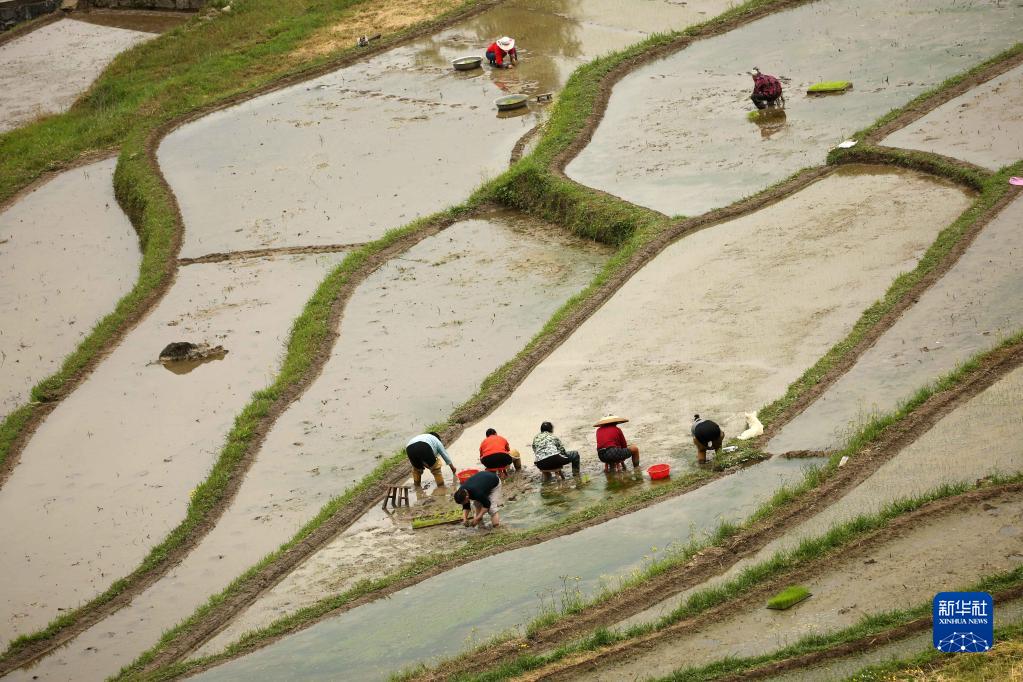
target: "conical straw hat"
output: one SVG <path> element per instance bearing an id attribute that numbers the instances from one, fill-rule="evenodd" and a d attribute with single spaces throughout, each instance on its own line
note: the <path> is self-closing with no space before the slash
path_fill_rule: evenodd
<path id="1" fill-rule="evenodd" d="M 597 427 L 605 425 L 616 424 L 624 423 L 629 421 L 629 419 L 622 417 L 614 415 L 608 415 L 603 418 L 595 423 L 593 427 Z"/>

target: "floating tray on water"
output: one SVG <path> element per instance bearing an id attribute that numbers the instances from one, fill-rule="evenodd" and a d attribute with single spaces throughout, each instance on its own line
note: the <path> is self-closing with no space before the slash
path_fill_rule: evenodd
<path id="1" fill-rule="evenodd" d="M 517 109 L 526 106 L 528 100 L 528 96 L 523 94 L 513 94 L 497 98 L 494 102 L 499 111 L 507 111 Z"/>
<path id="2" fill-rule="evenodd" d="M 767 608 L 777 610 L 786 610 L 810 597 L 811 593 L 805 588 L 801 586 L 791 586 L 773 597 L 768 601 Z"/>
<path id="3" fill-rule="evenodd" d="M 852 89 L 853 85 L 851 81 L 825 81 L 810 86 L 807 91 L 807 95 L 823 95 L 840 94 Z"/>
<path id="4" fill-rule="evenodd" d="M 472 70 L 481 67 L 482 57 L 476 56 L 465 56 L 452 60 L 452 64 L 455 70 L 464 71 Z"/>

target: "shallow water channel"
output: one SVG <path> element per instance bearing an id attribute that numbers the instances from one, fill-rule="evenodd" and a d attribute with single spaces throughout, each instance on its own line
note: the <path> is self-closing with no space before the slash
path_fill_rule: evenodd
<path id="1" fill-rule="evenodd" d="M 274 378 L 291 323 L 339 254 L 187 266 L 180 269 L 173 287 L 156 307 L 40 425 L 0 493 L 0 512 L 23 521 L 0 526 L 0 539 L 10 550 L 0 554 L 0 573 L 6 576 L 0 596 L 0 640 L 39 629 L 63 610 L 89 600 L 131 570 L 184 516 L 191 489 L 205 478 L 235 417 L 254 391 L 267 385 Z M 163 346 L 176 340 L 224 345 L 228 355 L 178 375 L 155 362 Z"/>
<path id="2" fill-rule="evenodd" d="M 80 676 L 103 680 L 155 643 L 163 631 L 185 617 L 244 570 L 293 536 L 328 501 L 365 476 L 378 460 L 403 446 L 410 435 L 444 419 L 456 405 L 466 400 L 485 377 L 519 350 L 563 301 L 590 281 L 607 256 L 607 250 L 566 236 L 555 227 L 496 210 L 477 219 L 460 221 L 388 262 L 361 284 L 344 309 L 339 339 L 326 366 L 312 387 L 276 421 L 234 501 L 214 528 L 181 564 L 123 609 L 93 627 L 28 673 L 50 680 L 70 668 Z M 368 540 L 364 550 L 377 549 Z"/>
<path id="3" fill-rule="evenodd" d="M 248 679 L 330 679 L 343 674 L 346 680 L 379 680 L 407 666 L 450 655 L 511 628 L 521 626 L 537 614 L 542 601 L 559 603 L 564 588 L 590 594 L 641 567 L 649 558 L 674 543 L 682 545 L 712 532 L 721 521 L 741 521 L 783 484 L 798 481 L 807 462 L 777 458 L 717 480 L 690 493 L 587 529 L 533 546 L 498 554 L 448 571 L 399 592 L 320 623 L 244 657 L 208 671 L 196 679 L 223 680 Z"/>
<path id="4" fill-rule="evenodd" d="M 828 150 L 850 134 L 954 74 L 995 54 L 1018 41 L 1023 5 L 986 0 L 966 3 L 956 0 L 823 0 L 770 16 L 717 37 L 702 40 L 673 55 L 637 69 L 616 84 L 605 115 L 587 147 L 567 166 L 567 175 L 580 182 L 668 214 L 695 215 L 751 195 L 802 168 L 822 163 Z M 785 90 L 787 116 L 782 125 L 759 126 L 746 120 L 752 81 L 747 71 L 757 65 L 768 73 L 791 79 Z M 853 80 L 855 89 L 844 95 L 810 99 L 804 94 L 807 87 L 820 80 Z"/>
<path id="5" fill-rule="evenodd" d="M 604 664 L 597 670 L 580 671 L 572 679 L 609 681 L 644 680 L 669 674 L 674 670 L 700 666 L 729 657 L 758 656 L 791 644 L 807 636 L 834 632 L 854 625 L 868 615 L 909 608 L 928 602 L 939 591 L 964 589 L 990 575 L 1014 569 L 1023 564 L 1020 539 L 1023 534 L 1023 498 L 1016 494 L 1003 494 L 982 505 L 965 505 L 952 512 L 923 520 L 888 537 L 882 544 L 822 562 L 824 571 L 802 583 L 813 596 L 787 611 L 767 610 L 763 602 L 743 605 L 713 621 L 642 649 L 642 657 Z"/>
<path id="6" fill-rule="evenodd" d="M 538 94 L 558 90 L 576 67 L 598 55 L 639 41 L 647 32 L 685 26 L 704 17 L 694 10 L 665 1 L 645 2 L 643 12 L 629 12 L 604 0 L 510 0 L 447 29 L 324 76 L 258 98 L 193 122 L 170 134 L 160 146 L 159 161 L 178 198 L 187 226 L 182 256 L 193 257 L 213 252 L 281 246 L 364 242 L 381 236 L 385 231 L 463 201 L 479 183 L 504 171 L 515 142 L 534 125 L 543 106 L 532 102 L 527 109 L 499 116 L 492 100 L 510 93 Z M 479 69 L 469 72 L 454 72 L 449 60 L 466 55 L 482 55 L 487 44 L 515 26 L 521 66 L 509 70 Z M 729 2 L 704 0 L 698 4 L 700 10 L 725 9 Z"/>
<path id="7" fill-rule="evenodd" d="M 920 296 L 919 300 L 857 360 L 856 364 L 801 414 L 783 428 L 767 445 L 768 451 L 775 453 L 797 450 L 827 450 L 839 447 L 856 428 L 874 415 L 888 413 L 914 392 L 979 352 L 992 348 L 1002 339 L 1023 327 L 1023 274 L 1018 267 L 1023 248 L 1023 196 L 1019 196 L 986 226 L 952 268 Z"/>
<path id="8" fill-rule="evenodd" d="M 131 289 L 137 277 L 141 256 L 135 231 L 114 198 L 112 176 L 117 159 L 110 159 L 62 172 L 13 203 L 0 213 L 0 340 L 0 419 L 28 400 L 31 386 L 58 370 L 65 356 L 71 353 L 102 317 L 113 311 L 118 299 Z"/>
<path id="9" fill-rule="evenodd" d="M 881 143 L 890 146 L 923 150 L 957 158 L 994 170 L 1023 159 L 1023 128 L 1019 124 L 1019 113 L 1023 108 L 1023 64 L 953 99 L 906 127 L 886 137 Z"/>
<path id="10" fill-rule="evenodd" d="M 152 33 L 102 26 L 63 18 L 0 46 L 0 133 L 21 126 L 42 115 L 64 111 L 83 93 L 116 55 L 140 42 L 155 37 Z"/>
<path id="11" fill-rule="evenodd" d="M 736 577 L 746 568 L 767 560 L 780 551 L 791 549 L 804 539 L 824 534 L 832 527 L 860 515 L 875 513 L 893 502 L 925 494 L 947 484 L 971 483 L 991 475 L 1013 475 L 1023 471 L 1023 414 L 1019 409 L 1023 388 L 1023 367 L 1010 373 L 942 418 L 914 442 L 901 450 L 869 477 L 838 500 L 768 544 L 754 555 L 737 563 L 726 572 L 694 588 L 666 600 L 620 623 L 620 627 L 657 620 L 672 611 L 695 591 L 718 585 Z M 846 466 L 857 466 L 855 457 Z"/>

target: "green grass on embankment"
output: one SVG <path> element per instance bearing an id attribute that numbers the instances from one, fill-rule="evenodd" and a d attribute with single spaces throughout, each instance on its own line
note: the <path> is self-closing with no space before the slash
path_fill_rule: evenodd
<path id="1" fill-rule="evenodd" d="M 860 537 L 883 528 L 900 516 L 919 509 L 928 503 L 956 496 L 980 487 L 1023 481 L 1023 474 L 1010 477 L 993 477 L 977 485 L 960 484 L 946 485 L 923 495 L 891 503 L 876 514 L 863 515 L 835 526 L 822 536 L 805 539 L 796 548 L 780 552 L 764 562 L 748 567 L 733 579 L 721 585 L 697 591 L 675 610 L 656 622 L 635 625 L 622 631 L 599 628 L 586 637 L 543 654 L 525 654 L 490 670 L 452 676 L 452 682 L 495 682 L 512 678 L 557 662 L 575 654 L 594 651 L 662 630 L 681 621 L 697 616 L 715 607 L 745 595 L 766 581 L 779 578 L 787 572 L 808 566 L 838 551 Z M 914 609 L 880 617 L 843 634 L 864 635 L 859 628 L 870 627 L 886 629 L 920 616 Z M 1008 574 L 999 581 L 984 582 L 990 589 L 1001 589 L 1004 581 L 1013 584 L 1023 581 L 1023 567 Z M 803 641 L 803 649 L 793 648 L 787 652 L 786 657 L 809 652 L 814 639 Z"/>
<path id="2" fill-rule="evenodd" d="M 995 628 L 995 645 L 992 650 L 983 654 L 951 654 L 943 653 L 931 647 L 912 657 L 864 668 L 848 678 L 852 682 L 950 682 L 1017 682 L 1023 678 L 1023 623 Z M 981 585 L 972 590 L 992 592 L 991 588 Z M 931 608 L 927 605 L 918 609 L 924 616 Z"/>

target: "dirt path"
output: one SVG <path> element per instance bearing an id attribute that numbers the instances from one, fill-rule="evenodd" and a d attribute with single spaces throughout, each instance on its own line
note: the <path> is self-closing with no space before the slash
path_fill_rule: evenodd
<path id="1" fill-rule="evenodd" d="M 629 680 L 664 675 L 679 667 L 704 665 L 725 655 L 747 656 L 767 652 L 807 634 L 830 632 L 853 624 L 866 614 L 916 606 L 938 591 L 966 586 L 985 575 L 1014 568 L 1020 564 L 1019 537 L 1023 530 L 1023 485 L 1015 484 L 984 489 L 931 503 L 894 521 L 813 563 L 761 584 L 741 597 L 646 636 L 573 657 L 551 667 L 522 676 L 518 680 L 608 679 Z M 790 584 L 804 584 L 815 596 L 790 611 L 776 612 L 763 609 L 763 602 L 772 594 Z M 943 540 L 958 532 L 959 541 L 951 545 Z M 873 598 L 879 592 L 886 597 L 880 602 Z"/>

